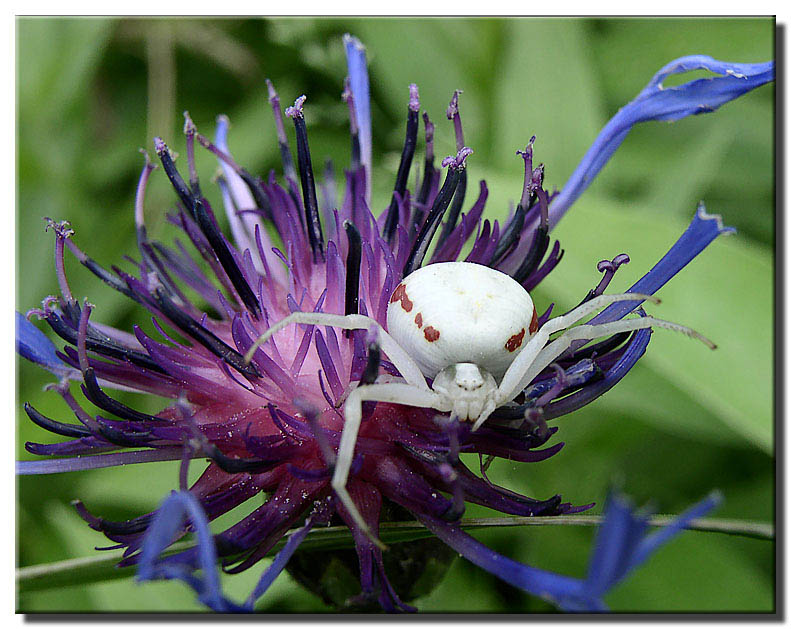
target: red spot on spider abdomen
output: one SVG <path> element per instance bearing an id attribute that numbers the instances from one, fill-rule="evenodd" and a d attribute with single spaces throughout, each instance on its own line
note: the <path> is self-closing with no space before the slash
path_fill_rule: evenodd
<path id="1" fill-rule="evenodd" d="M 427 341 L 432 342 L 436 341 L 440 336 L 440 332 L 432 326 L 427 326 L 424 330 L 424 335 Z"/>
<path id="2" fill-rule="evenodd" d="M 523 327 L 520 332 L 511 336 L 505 344 L 505 348 L 510 352 L 514 352 L 517 348 L 521 346 L 523 340 L 525 335 L 525 330 Z"/>
<path id="3" fill-rule="evenodd" d="M 415 322 L 418 328 L 422 328 L 423 323 L 422 314 L 423 313 L 418 313 L 415 317 Z"/>
<path id="4" fill-rule="evenodd" d="M 538 327 L 538 317 L 536 309 L 534 307 L 534 310 L 531 322 L 529 328 L 529 332 L 531 335 L 535 333 L 537 331 Z"/>
<path id="5" fill-rule="evenodd" d="M 406 312 L 410 312 L 413 307 L 413 302 L 408 298 L 404 284 L 399 284 L 393 293 L 390 299 L 390 303 L 393 303 L 399 301 L 401 302 L 401 306 Z"/>

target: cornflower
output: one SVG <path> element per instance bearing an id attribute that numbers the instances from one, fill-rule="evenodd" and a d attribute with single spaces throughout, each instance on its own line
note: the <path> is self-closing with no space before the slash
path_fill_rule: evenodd
<path id="1" fill-rule="evenodd" d="M 349 73 L 342 96 L 349 109 L 352 156 L 342 201 L 329 175 L 317 189 L 305 122 L 305 95 L 284 112 L 296 128 L 296 162 L 286 135 L 279 96 L 268 83 L 285 179 L 257 177 L 236 163 L 229 148 L 227 117 L 218 118 L 214 141 L 202 135 L 185 113 L 187 177 L 185 181 L 163 139 L 154 139 L 155 152 L 178 197 L 169 221 L 183 232 L 195 251 L 149 240 L 144 221 L 144 193 L 156 165 L 146 156 L 135 199 L 135 219 L 140 257 L 133 272 L 103 267 L 78 247 L 69 223 L 46 219 L 54 234 L 56 271 L 61 294 L 27 313 L 43 319 L 67 344 L 62 353 L 22 315 L 17 315 L 17 351 L 61 378 L 54 386 L 80 423 L 52 420 L 26 403 L 25 411 L 36 424 L 72 440 L 53 444 L 26 443 L 28 452 L 55 458 L 18 464 L 21 474 L 47 474 L 153 461 L 180 460 L 179 487 L 157 510 L 123 522 L 105 520 L 77 501 L 79 515 L 124 551 L 120 565 L 138 565 L 138 579 L 181 579 L 194 588 L 202 602 L 217 611 L 250 611 L 314 527 L 342 521 L 350 528 L 357 556 L 361 594 L 349 604 L 399 611 L 415 610 L 389 580 L 379 526 L 384 513 L 416 518 L 455 551 L 503 580 L 570 611 L 604 611 L 603 596 L 658 547 L 717 504 L 712 494 L 658 533 L 646 536 L 647 520 L 616 494 L 607 503 L 587 578 L 578 580 L 530 567 L 497 554 L 464 532 L 459 522 L 468 501 L 511 515 L 542 517 L 577 513 L 593 506 L 565 503 L 559 495 L 533 499 L 492 484 L 485 472 L 494 457 L 535 464 L 556 454 L 564 443 L 547 444 L 558 429 L 546 423 L 591 403 L 621 380 L 645 352 L 652 333 L 641 305 L 722 233 L 733 231 L 700 205 L 689 227 L 661 260 L 628 290 L 636 299 L 616 299 L 587 323 L 616 331 L 595 344 L 578 338 L 479 426 L 438 409 L 390 400 L 366 400 L 350 459 L 341 457 L 347 399 L 359 388 L 404 381 L 392 344 L 385 346 L 388 307 L 412 308 L 401 281 L 422 267 L 460 260 L 499 271 L 530 292 L 560 263 L 564 251 L 549 233 L 639 121 L 676 119 L 709 111 L 774 78 L 773 64 L 732 64 L 700 56 L 683 57 L 661 68 L 644 90 L 609 122 L 559 193 L 544 189 L 544 164 L 534 165 L 534 138 L 519 152 L 526 171 L 519 203 L 503 224 L 483 218 L 488 189 L 482 180 L 466 213 L 467 163 L 473 152 L 465 143 L 457 91 L 446 113 L 453 126 L 457 152 L 437 165 L 433 147 L 434 125 L 424 112 L 424 160 L 413 166 L 420 126 L 419 91 L 410 84 L 404 147 L 389 205 L 377 218 L 371 208 L 371 125 L 365 50 L 354 37 L 344 37 Z M 131 334 L 91 320 L 94 305 L 74 298 L 63 267 L 66 248 L 96 277 L 152 313 L 159 340 L 135 326 Z M 286 541 L 246 601 L 237 604 L 222 595 L 216 565 L 233 574 L 257 565 L 284 537 Z M 217 157 L 222 173 L 217 179 L 233 241 L 224 235 L 196 174 L 196 142 Z M 261 335 L 294 312 L 368 316 L 375 325 L 347 329 L 317 322 L 281 329 L 266 339 Z M 128 407 L 106 392 L 114 387 L 171 398 L 174 402 L 153 416 Z M 267 501 L 228 529 L 212 535 L 209 522 L 263 493 Z M 627 254 L 597 263 L 603 278 L 579 303 L 600 299 Z M 551 319 L 551 305 L 506 342 L 506 350 L 514 352 Z M 718 76 L 664 89 L 665 77 L 705 68 Z M 111 417 L 89 414 L 71 392 L 70 381 L 78 381 L 85 397 Z M 189 487 L 187 466 L 196 458 L 210 461 L 199 479 Z M 177 540 L 193 532 L 198 542 L 186 550 L 162 554 Z M 480 475 L 472 471 L 460 457 L 472 453 L 480 458 Z M 440 331 L 416 321 L 429 343 Z M 332 477 L 344 465 L 349 478 L 340 487 Z M 414 170 L 420 178 L 413 192 L 407 185 Z"/>

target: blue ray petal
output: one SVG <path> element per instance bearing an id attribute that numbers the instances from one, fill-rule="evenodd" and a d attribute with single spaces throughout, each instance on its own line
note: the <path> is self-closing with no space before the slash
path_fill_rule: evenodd
<path id="1" fill-rule="evenodd" d="M 184 581 L 196 591 L 200 601 L 216 612 L 246 611 L 222 595 L 217 565 L 217 558 L 215 545 L 206 515 L 197 498 L 187 491 L 179 491 L 168 496 L 157 511 L 154 521 L 146 533 L 140 556 L 137 580 L 142 581 L 158 579 L 178 579 Z M 183 565 L 159 563 L 158 559 L 160 555 L 176 538 L 182 529 L 187 518 L 196 535 L 198 552 L 201 568 L 201 576 L 196 576 L 188 565 Z"/>
<path id="2" fill-rule="evenodd" d="M 52 373 L 61 377 L 74 375 L 78 372 L 58 358 L 56 347 L 45 334 L 29 321 L 22 313 L 16 312 L 16 351 L 24 358 L 46 369 Z"/>
<path id="3" fill-rule="evenodd" d="M 712 112 L 724 104 L 774 79 L 774 62 L 750 64 L 726 63 L 701 54 L 676 59 L 661 69 L 635 99 L 622 108 L 605 126 L 578 166 L 550 206 L 550 226 L 554 227 L 567 210 L 589 185 L 623 141 L 635 124 L 652 120 L 676 120 L 692 115 Z M 661 82 L 670 75 L 703 69 L 708 70 L 721 76 L 695 80 L 676 86 L 664 87 Z"/>
<path id="4" fill-rule="evenodd" d="M 643 562 L 662 545 L 674 537 L 694 519 L 702 517 L 707 513 L 721 504 L 723 497 L 719 491 L 713 491 L 700 502 L 690 508 L 682 514 L 672 523 L 643 538 L 638 545 L 632 559 L 632 567 Z"/>
<path id="5" fill-rule="evenodd" d="M 355 106 L 359 135 L 361 162 L 365 169 L 366 177 L 366 202 L 370 208 L 371 197 L 372 134 L 371 125 L 369 82 L 365 46 L 355 37 L 346 33 L 343 38 L 347 58 L 347 62 L 350 84 Z"/>
<path id="6" fill-rule="evenodd" d="M 508 583 L 551 602 L 564 611 L 575 612 L 602 612 L 608 609 L 601 598 L 662 545 L 683 531 L 693 519 L 703 516 L 720 503 L 720 495 L 715 492 L 688 510 L 658 532 L 646 535 L 650 514 L 635 512 L 625 497 L 614 494 L 608 498 L 603 521 L 599 527 L 587 577 L 582 579 L 561 575 L 522 564 L 497 553 L 474 539 L 455 525 L 424 514 L 415 514 L 434 534 L 470 561 Z"/>
<path id="7" fill-rule="evenodd" d="M 253 611 L 254 605 L 257 599 L 261 597 L 283 570 L 293 554 L 316 523 L 318 512 L 314 512 L 307 519 L 304 526 L 290 534 L 288 540 L 284 546 L 275 557 L 270 565 L 264 572 L 260 578 L 258 583 L 246 601 L 245 606 L 249 611 Z M 321 515 L 325 515 L 322 511 Z"/>
<path id="8" fill-rule="evenodd" d="M 662 259 L 626 292 L 636 292 L 646 294 L 654 294 L 720 235 L 734 233 L 736 229 L 722 225 L 721 216 L 707 214 L 704 204 L 700 203 L 690 225 Z M 591 320 L 590 324 L 603 323 L 620 319 L 633 310 L 640 301 L 633 302 L 621 302 L 611 305 Z"/>

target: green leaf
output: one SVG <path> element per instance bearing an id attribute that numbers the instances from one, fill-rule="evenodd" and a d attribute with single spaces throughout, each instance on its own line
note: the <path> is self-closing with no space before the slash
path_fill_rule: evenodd
<path id="1" fill-rule="evenodd" d="M 83 18 L 72 19 L 54 18 L 25 18 L 18 21 L 19 60 L 21 75 L 25 79 L 19 81 L 19 98 L 22 105 L 35 106 L 38 112 L 52 119 L 57 118 L 58 109 L 62 108 L 75 99 L 81 97 L 86 82 L 101 57 L 115 22 L 107 19 Z M 49 95 L 45 102 L 37 102 L 43 93 Z"/>
<path id="2" fill-rule="evenodd" d="M 403 141 L 403 125 L 408 97 L 408 85 L 416 82 L 420 91 L 421 109 L 427 112 L 436 126 L 436 154 L 440 158 L 456 152 L 452 124 L 446 120 L 445 111 L 455 89 L 464 90 L 460 100 L 460 110 L 464 128 L 465 142 L 479 152 L 479 159 L 483 160 L 492 148 L 489 123 L 494 102 L 492 65 L 501 63 L 503 36 L 500 20 L 426 19 L 365 19 L 349 21 L 348 28 L 367 45 L 373 98 L 374 162 L 378 164 L 384 148 L 381 141 L 377 144 L 377 135 L 381 133 L 383 116 L 375 107 L 380 107 L 396 120 L 393 133 L 388 136 L 387 148 L 400 154 Z"/>
<path id="3" fill-rule="evenodd" d="M 514 193 L 518 200 L 523 168 L 522 160 L 515 156 L 515 150 L 524 148 L 533 134 L 537 136 L 535 147 L 536 160 L 547 165 L 546 175 L 548 184 L 560 186 L 571 173 L 606 121 L 598 78 L 588 50 L 588 30 L 586 22 L 581 20 L 533 19 L 515 19 L 506 21 L 502 54 L 490 71 L 497 77 L 493 109 L 490 114 L 493 118 L 493 159 L 489 166 L 495 166 L 509 174 L 517 188 Z"/>
<path id="4" fill-rule="evenodd" d="M 648 560 L 644 566 L 634 572 L 605 599 L 606 603 L 620 612 L 768 612 L 773 611 L 775 594 L 774 571 L 755 566 L 750 557 L 759 554 L 766 545 L 750 540 L 709 536 L 698 533 L 690 533 L 678 537 Z"/>

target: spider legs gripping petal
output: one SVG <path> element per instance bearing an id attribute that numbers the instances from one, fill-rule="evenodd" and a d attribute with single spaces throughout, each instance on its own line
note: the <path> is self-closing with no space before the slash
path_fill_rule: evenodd
<path id="1" fill-rule="evenodd" d="M 258 338 L 244 356 L 245 363 L 249 364 L 253 357 L 256 350 L 269 340 L 275 333 L 291 324 L 325 325 L 347 330 L 377 328 L 379 346 L 387 355 L 407 383 L 419 389 L 430 390 L 420 369 L 414 361 L 382 327 L 377 321 L 370 317 L 358 314 L 342 315 L 314 312 L 293 312 L 272 326 Z"/>
<path id="2" fill-rule="evenodd" d="M 636 308 L 642 301 L 646 300 L 659 303 L 658 299 L 650 295 L 634 293 L 601 295 L 581 304 L 570 312 L 552 319 L 543 324 L 528 341 L 509 367 L 504 375 L 498 388 L 496 401 L 498 405 L 511 400 L 523 388 L 521 384 L 525 379 L 525 373 L 532 373 L 531 367 L 537 357 L 549 340 L 551 334 L 567 328 L 589 315 L 602 308 L 616 302 L 633 301 Z"/>
<path id="3" fill-rule="evenodd" d="M 638 307 L 642 301 L 650 301 L 657 304 L 661 301 L 652 295 L 634 293 L 617 294 L 599 295 L 582 304 L 565 314 L 554 318 L 546 322 L 542 328 L 546 328 L 549 334 L 565 329 L 581 320 L 587 316 L 604 307 L 614 303 L 632 301 L 634 302 L 634 308 Z"/>
<path id="4" fill-rule="evenodd" d="M 444 404 L 444 398 L 433 391 L 404 383 L 384 383 L 361 386 L 352 391 L 345 403 L 344 412 L 345 420 L 332 481 L 332 487 L 341 502 L 357 525 L 376 545 L 383 549 L 384 545 L 371 531 L 351 498 L 346 487 L 351 466 L 353 461 L 356 442 L 362 416 L 362 401 L 387 402 L 446 411 L 450 410 L 449 404 Z"/>
<path id="5" fill-rule="evenodd" d="M 696 331 L 683 325 L 647 316 L 639 318 L 627 319 L 602 324 L 588 325 L 582 325 L 569 329 L 539 352 L 524 373 L 515 391 L 519 391 L 570 347 L 571 343 L 576 340 L 590 340 L 603 336 L 608 336 L 614 334 L 648 328 L 663 328 L 678 332 L 699 340 L 712 349 L 717 348 L 714 343 Z"/>

